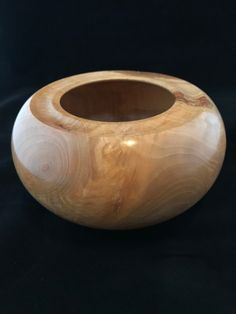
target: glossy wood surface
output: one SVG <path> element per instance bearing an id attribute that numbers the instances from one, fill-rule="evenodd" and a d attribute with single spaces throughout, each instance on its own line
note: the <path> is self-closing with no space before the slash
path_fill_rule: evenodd
<path id="1" fill-rule="evenodd" d="M 27 190 L 44 206 L 59 216 L 79 224 L 99 228 L 116 229 L 137 228 L 162 222 L 181 213 L 193 205 L 209 190 L 219 173 L 224 158 L 226 142 L 224 124 L 216 107 L 210 98 L 199 88 L 181 79 L 160 74 L 131 71 L 103 71 L 77 75 L 54 82 L 41 89 L 28 99 L 17 116 L 12 133 L 12 151 L 14 163 L 19 176 Z"/>

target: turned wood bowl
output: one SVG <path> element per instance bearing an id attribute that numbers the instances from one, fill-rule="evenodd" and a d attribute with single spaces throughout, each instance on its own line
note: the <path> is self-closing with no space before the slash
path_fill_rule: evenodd
<path id="1" fill-rule="evenodd" d="M 188 82 L 178 78 L 161 74 L 131 71 L 101 71 L 71 76 L 52 83 L 44 87 L 31 96 L 22 107 L 15 121 L 12 136 L 12 151 L 14 163 L 18 174 L 25 187 L 38 202 L 57 215 L 76 223 L 92 227 L 108 229 L 126 229 L 137 228 L 155 224 L 169 219 L 185 211 L 201 199 L 213 184 L 220 171 L 225 153 L 226 142 L 224 125 L 220 114 L 212 100 L 200 89 Z"/>

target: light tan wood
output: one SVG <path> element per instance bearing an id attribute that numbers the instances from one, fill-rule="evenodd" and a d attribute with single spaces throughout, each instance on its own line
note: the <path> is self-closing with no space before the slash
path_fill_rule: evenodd
<path id="1" fill-rule="evenodd" d="M 12 135 L 12 153 L 16 169 L 25 187 L 40 203 L 57 215 L 79 224 L 99 228 L 116 229 L 137 228 L 162 222 L 181 213 L 193 205 L 207 192 L 214 182 L 221 168 L 224 157 L 226 144 L 224 124 L 216 107 L 210 98 L 200 89 L 186 81 L 173 77 L 160 74 L 131 71 L 103 71 L 77 75 L 54 82 L 41 89 L 28 99 L 20 111 L 15 122 Z"/>

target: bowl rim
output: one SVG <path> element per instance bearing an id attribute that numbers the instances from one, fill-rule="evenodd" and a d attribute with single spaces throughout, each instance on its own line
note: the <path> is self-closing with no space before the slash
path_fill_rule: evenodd
<path id="1" fill-rule="evenodd" d="M 214 104 L 207 94 L 191 83 L 182 79 L 172 76 L 160 73 L 124 70 L 109 70 L 105 71 L 97 71 L 84 73 L 66 77 L 51 83 L 45 86 L 32 95 L 30 99 L 30 108 L 35 117 L 51 126 L 71 131 L 75 131 L 86 128 L 89 130 L 98 129 L 103 129 L 103 132 L 116 132 L 122 129 L 127 131 L 131 129 L 135 132 L 142 128 L 143 132 L 147 129 L 157 128 L 171 119 L 172 121 L 179 120 L 183 122 L 188 121 L 196 110 L 205 111 L 211 110 Z M 103 81 L 111 81 L 114 80 L 124 80 L 137 81 L 158 86 L 170 92 L 175 98 L 174 103 L 166 110 L 160 113 L 143 119 L 127 121 L 105 121 L 93 120 L 74 115 L 62 108 L 60 100 L 62 96 L 69 91 L 80 86 Z"/>

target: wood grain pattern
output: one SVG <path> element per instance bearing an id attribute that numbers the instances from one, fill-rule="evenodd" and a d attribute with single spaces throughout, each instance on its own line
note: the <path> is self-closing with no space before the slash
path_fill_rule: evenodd
<path id="1" fill-rule="evenodd" d="M 162 222 L 181 213 L 193 205 L 207 192 L 214 182 L 221 168 L 224 157 L 226 144 L 224 124 L 216 107 L 210 98 L 200 89 L 186 81 L 173 77 L 161 74 L 131 71 L 103 71 L 77 75 L 54 82 L 41 89 L 28 99 L 20 111 L 15 122 L 12 135 L 12 151 L 14 163 L 19 176 L 27 190 L 43 205 L 56 214 L 73 222 L 96 228 L 117 229 L 137 228 Z"/>

